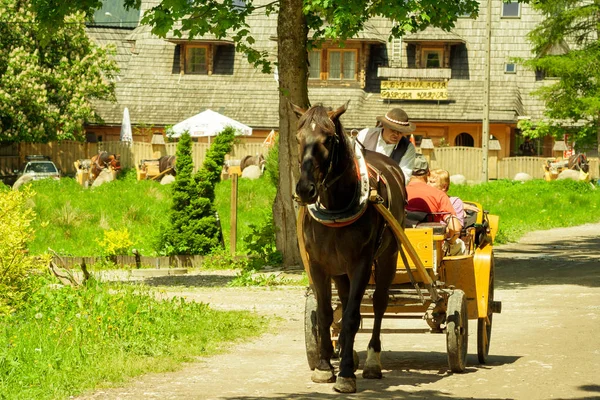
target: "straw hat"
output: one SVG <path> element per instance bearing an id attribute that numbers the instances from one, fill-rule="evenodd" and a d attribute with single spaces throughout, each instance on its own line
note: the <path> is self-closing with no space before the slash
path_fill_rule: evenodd
<path id="1" fill-rule="evenodd" d="M 379 116 L 376 118 L 384 127 L 403 133 L 408 133 L 413 132 L 416 128 L 416 126 L 408 120 L 408 116 L 405 111 L 400 108 L 394 108 L 387 112 L 385 116 Z"/>

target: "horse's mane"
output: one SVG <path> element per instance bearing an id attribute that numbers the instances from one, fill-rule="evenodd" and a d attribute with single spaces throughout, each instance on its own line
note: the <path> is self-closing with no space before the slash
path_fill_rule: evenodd
<path id="1" fill-rule="evenodd" d="M 348 149 L 347 155 L 348 153 L 352 157 L 352 152 L 348 135 L 345 134 L 343 127 L 338 117 L 335 122 L 330 119 L 328 113 L 333 108 L 329 107 L 325 107 L 321 105 L 317 105 L 312 107 L 303 114 L 298 123 L 299 129 L 301 129 L 314 122 L 319 129 L 328 135 L 332 135 L 337 133 L 337 135 L 341 140 L 341 145 L 342 149 Z"/>

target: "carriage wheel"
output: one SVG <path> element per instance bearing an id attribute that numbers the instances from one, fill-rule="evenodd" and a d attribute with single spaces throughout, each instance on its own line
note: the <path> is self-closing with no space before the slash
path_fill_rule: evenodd
<path id="1" fill-rule="evenodd" d="M 468 325 L 467 302 L 463 290 L 455 290 L 449 297 L 448 302 L 448 306 L 446 314 L 446 333 L 448 360 L 449 366 L 452 372 L 464 372 L 466 367 L 466 362 L 468 343 Z"/>
<path id="2" fill-rule="evenodd" d="M 492 327 L 494 293 L 494 267 L 493 256 L 491 260 L 489 283 L 487 311 L 487 318 L 478 318 L 477 343 L 477 349 L 478 359 L 481 364 L 485 364 L 487 361 L 491 337 Z"/>
<path id="3" fill-rule="evenodd" d="M 319 348 L 319 336 L 317 322 L 317 302 L 316 297 L 311 289 L 306 297 L 305 308 L 305 341 L 306 351 L 309 368 L 314 371 L 319 362 L 320 357 Z"/>

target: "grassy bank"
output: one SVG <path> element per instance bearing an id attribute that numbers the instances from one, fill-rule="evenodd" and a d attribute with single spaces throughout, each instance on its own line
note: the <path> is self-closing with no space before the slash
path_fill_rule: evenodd
<path id="1" fill-rule="evenodd" d="M 524 183 L 505 180 L 470 186 L 464 185 L 451 186 L 449 193 L 462 199 L 478 202 L 489 212 L 500 216 L 500 225 L 498 235 L 496 239 L 497 243 L 516 242 L 524 234 L 531 231 L 573 226 L 600 221 L 600 189 L 588 183 L 565 180 L 546 182 L 542 180 L 534 180 Z"/>
<path id="2" fill-rule="evenodd" d="M 67 398 L 83 391 L 120 383 L 131 377 L 146 373 L 174 370 L 184 361 L 191 361 L 197 356 L 205 356 L 220 351 L 224 343 L 256 336 L 266 330 L 269 320 L 246 312 L 225 312 L 212 310 L 206 304 L 187 302 L 180 298 L 162 301 L 157 300 L 154 292 L 142 286 L 110 285 L 91 282 L 86 288 L 76 289 L 70 287 L 54 288 L 41 278 L 37 280 L 37 290 L 21 311 L 0 321 L 0 399 L 48 399 Z"/>
<path id="3" fill-rule="evenodd" d="M 155 255 L 154 243 L 161 227 L 168 222 L 169 209 L 171 201 L 170 187 L 147 181 L 139 182 L 129 177 L 91 190 L 83 189 L 71 179 L 63 179 L 59 182 L 48 180 L 33 183 L 36 194 L 34 201 L 38 219 L 35 224 L 36 238 L 29 248 L 33 254 L 40 254 L 50 247 L 62 254 L 85 256 L 100 255 L 102 250 L 97 240 L 102 239 L 102 232 L 107 229 L 127 229 L 135 247 L 144 255 Z M 545 182 L 539 179 L 528 182 L 497 181 L 471 186 L 451 186 L 450 193 L 463 199 L 479 202 L 492 213 L 500 215 L 500 231 L 497 239 L 499 243 L 516 241 L 525 233 L 531 231 L 600 221 L 600 190 L 594 190 L 590 184 L 570 181 Z M 267 178 L 252 181 L 240 178 L 238 197 L 238 252 L 244 252 L 246 248 L 243 238 L 250 233 L 252 225 L 261 225 L 270 221 L 272 203 L 277 191 Z M 220 215 L 226 246 L 229 247 L 231 181 L 223 181 L 217 185 L 215 205 Z"/>

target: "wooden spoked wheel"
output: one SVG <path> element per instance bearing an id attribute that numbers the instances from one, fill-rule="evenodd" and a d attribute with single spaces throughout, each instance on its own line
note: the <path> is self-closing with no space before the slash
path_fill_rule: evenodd
<path id="1" fill-rule="evenodd" d="M 446 332 L 448 360 L 449 366 L 452 372 L 464 372 L 466 368 L 466 361 L 468 345 L 468 325 L 467 302 L 465 294 L 462 290 L 456 290 L 449 296 L 446 317 Z"/>
<path id="2" fill-rule="evenodd" d="M 318 364 L 320 359 L 319 346 L 319 336 L 317 324 L 317 301 L 315 296 L 311 289 L 306 296 L 305 309 L 305 344 L 308 364 L 310 369 L 314 370 Z"/>
<path id="3" fill-rule="evenodd" d="M 486 364 L 488 357 L 490 344 L 492 329 L 493 305 L 494 299 L 494 267 L 493 256 L 492 258 L 490 270 L 488 296 L 487 313 L 487 317 L 483 318 L 478 318 L 477 339 L 477 349 L 478 359 L 481 364 Z"/>

